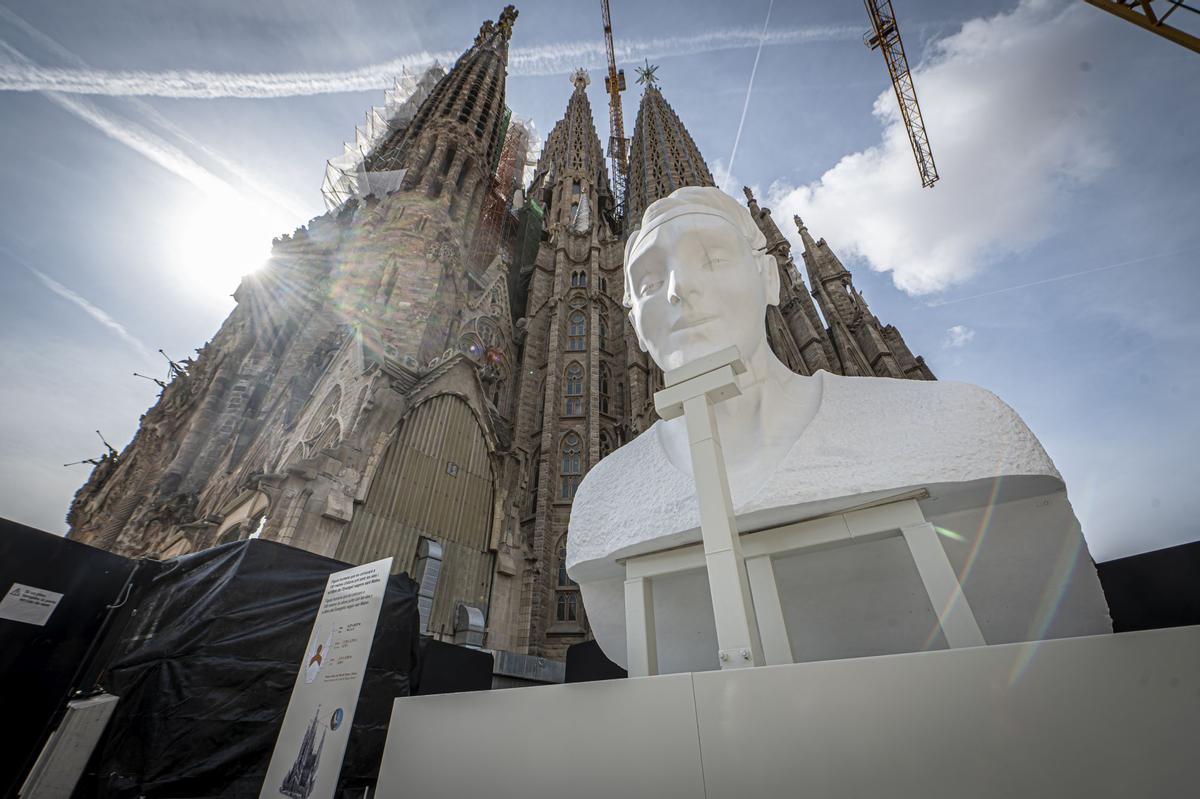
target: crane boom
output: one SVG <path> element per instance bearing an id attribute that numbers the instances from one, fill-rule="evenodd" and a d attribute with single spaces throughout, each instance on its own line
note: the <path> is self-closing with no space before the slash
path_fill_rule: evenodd
<path id="1" fill-rule="evenodd" d="M 610 124 L 610 135 L 608 153 L 611 163 L 612 178 L 616 204 L 616 216 L 621 219 L 624 214 L 625 190 L 627 171 L 627 142 L 624 135 L 622 110 L 620 92 L 626 90 L 625 71 L 617 69 L 612 33 L 609 0 L 601 0 L 605 40 L 608 62 L 608 73 L 605 79 L 605 89 L 609 96 Z"/>
<path id="2" fill-rule="evenodd" d="M 1086 2 L 1195 52 L 1200 53 L 1200 37 L 1163 23 L 1177 10 L 1181 8 L 1200 15 L 1200 8 L 1190 6 L 1180 0 L 1165 0 L 1164 5 L 1171 6 L 1164 13 L 1158 14 L 1151 5 L 1154 0 L 1086 0 Z"/>
<path id="3" fill-rule="evenodd" d="M 912 79 L 902 41 L 899 33 L 891 0 L 864 0 L 872 25 L 872 31 L 864 35 L 864 42 L 869 48 L 882 50 L 896 94 L 901 115 L 906 127 L 923 186 L 931 187 L 939 178 Z"/>

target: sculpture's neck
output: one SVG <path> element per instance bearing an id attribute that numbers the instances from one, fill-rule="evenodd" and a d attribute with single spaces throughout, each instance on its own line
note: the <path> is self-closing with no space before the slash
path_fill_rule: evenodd
<path id="1" fill-rule="evenodd" d="M 715 404 L 714 411 L 734 500 L 750 497 L 785 458 L 816 413 L 820 403 L 820 384 L 816 379 L 795 374 L 779 361 L 765 343 L 745 359 L 746 372 L 736 377 L 741 395 Z M 675 466 L 690 474 L 692 470 L 684 418 L 678 418 L 663 424 L 661 441 L 668 456 Z"/>

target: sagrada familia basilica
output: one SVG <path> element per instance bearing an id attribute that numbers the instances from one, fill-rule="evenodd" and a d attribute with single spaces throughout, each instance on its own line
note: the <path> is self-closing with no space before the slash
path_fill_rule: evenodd
<path id="1" fill-rule="evenodd" d="M 483 626 L 486 647 L 515 659 L 560 660 L 568 646 L 589 638 L 588 615 L 564 566 L 565 538 L 575 490 L 587 469 L 656 421 L 652 397 L 663 377 L 637 344 L 623 308 L 623 244 L 649 204 L 682 186 L 712 186 L 713 178 L 691 135 L 647 68 L 632 138 L 624 197 L 613 193 L 582 70 L 575 73 L 564 116 L 552 130 L 525 186 L 529 134 L 505 106 L 506 64 L 516 11 L 508 6 L 496 22 L 485 22 L 474 42 L 447 72 L 436 65 L 391 92 L 344 157 L 331 161 L 325 191 L 329 212 L 276 242 L 269 264 L 240 284 L 236 307 L 210 342 L 180 365 L 124 451 L 102 460 L 69 509 L 70 538 L 130 556 L 168 558 L 255 536 L 357 564 L 387 557 L 421 582 L 422 622 L 427 633 L 450 640 L 466 625 Z M 795 372 L 933 380 L 934 376 L 896 329 L 877 320 L 833 250 L 795 219 L 804 246 L 802 271 L 775 219 L 746 189 L 746 201 L 779 267 L 782 297 L 765 318 L 772 349 Z"/>

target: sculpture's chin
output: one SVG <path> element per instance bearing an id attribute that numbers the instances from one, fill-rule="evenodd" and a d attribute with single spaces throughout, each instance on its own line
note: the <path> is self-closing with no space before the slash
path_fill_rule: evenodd
<path id="1" fill-rule="evenodd" d="M 663 371 L 667 371 L 681 367 L 689 360 L 684 353 L 677 350 L 654 358 L 655 362 Z"/>

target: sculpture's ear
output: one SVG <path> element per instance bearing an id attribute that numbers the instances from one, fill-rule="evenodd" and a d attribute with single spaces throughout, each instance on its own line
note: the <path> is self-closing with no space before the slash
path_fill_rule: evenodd
<path id="1" fill-rule="evenodd" d="M 759 267 L 763 274 L 763 284 L 768 305 L 777 306 L 780 302 L 780 294 L 781 288 L 778 264 L 775 257 L 765 252 L 760 252 L 756 254 Z"/>
<path id="2" fill-rule="evenodd" d="M 648 351 L 636 319 L 633 313 L 632 308 L 627 313 L 630 322 L 635 332 L 635 334 L 639 347 L 642 352 L 646 352 Z"/>

